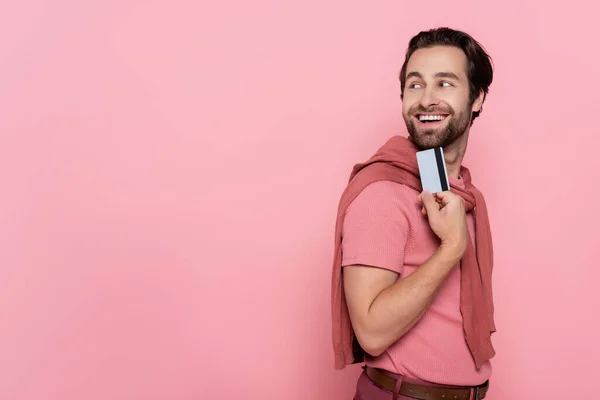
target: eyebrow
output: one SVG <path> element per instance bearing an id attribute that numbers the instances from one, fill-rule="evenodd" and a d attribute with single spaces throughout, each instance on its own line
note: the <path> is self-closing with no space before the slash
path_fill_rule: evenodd
<path id="1" fill-rule="evenodd" d="M 439 72 L 434 75 L 437 78 L 447 78 L 451 79 L 460 80 L 457 75 L 451 72 Z M 406 79 L 408 79 L 412 77 L 414 77 L 422 79 L 424 77 L 418 72 L 414 71 L 407 73 Z"/>

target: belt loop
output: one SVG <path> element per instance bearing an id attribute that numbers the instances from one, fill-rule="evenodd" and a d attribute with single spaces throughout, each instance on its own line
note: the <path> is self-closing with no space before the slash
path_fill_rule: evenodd
<path id="1" fill-rule="evenodd" d="M 474 400 L 480 400 L 479 390 L 479 386 L 477 386 L 474 390 Z"/>
<path id="2" fill-rule="evenodd" d="M 398 400 L 398 397 L 400 394 L 401 387 L 404 379 L 404 376 L 402 375 L 397 378 L 393 394 L 392 399 L 393 400 Z"/>

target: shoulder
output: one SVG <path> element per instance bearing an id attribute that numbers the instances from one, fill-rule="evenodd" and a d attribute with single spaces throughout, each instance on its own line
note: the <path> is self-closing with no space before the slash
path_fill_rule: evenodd
<path id="1" fill-rule="evenodd" d="M 419 209 L 417 198 L 419 193 L 406 185 L 391 181 L 381 180 L 370 184 L 363 189 L 349 206 L 347 211 L 350 213 L 359 210 L 370 213 L 375 212 L 382 216 L 381 213 L 393 213 L 395 216 L 399 210 L 404 214 L 411 215 L 415 209 Z"/>
<path id="2" fill-rule="evenodd" d="M 370 184 L 363 189 L 346 210 L 342 230 L 342 266 L 363 265 L 376 266 L 401 273 L 404 262 L 404 254 L 406 250 L 412 247 L 418 226 L 415 222 L 417 215 L 421 216 L 420 207 L 416 205 L 418 193 L 414 190 L 405 185 L 390 181 L 379 181 Z"/>

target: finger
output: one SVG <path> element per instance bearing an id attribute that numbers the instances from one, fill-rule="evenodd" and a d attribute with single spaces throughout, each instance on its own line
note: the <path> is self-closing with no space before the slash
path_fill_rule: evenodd
<path id="1" fill-rule="evenodd" d="M 418 202 L 422 203 L 421 211 L 422 215 L 426 216 L 427 215 L 427 211 L 423 203 L 423 201 L 422 194 L 419 194 L 417 198 Z"/>
<path id="2" fill-rule="evenodd" d="M 421 195 L 422 201 L 427 213 L 433 214 L 431 213 L 439 212 L 439 206 L 437 202 L 432 194 L 426 191 L 423 191 Z"/>
<path id="3" fill-rule="evenodd" d="M 438 200 L 441 205 L 445 206 L 458 198 L 458 196 L 450 191 L 442 191 L 444 192 L 440 192 L 436 193 L 436 199 Z"/>

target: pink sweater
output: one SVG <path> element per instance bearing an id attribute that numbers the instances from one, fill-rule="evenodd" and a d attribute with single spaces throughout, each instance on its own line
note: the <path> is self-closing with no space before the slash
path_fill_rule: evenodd
<path id="1" fill-rule="evenodd" d="M 400 279 L 413 273 L 437 248 L 439 241 L 431 230 L 426 217 L 420 214 L 420 205 L 417 201 L 418 192 L 404 185 L 389 181 L 378 181 L 367 186 L 352 202 L 346 212 L 343 226 L 342 265 L 360 264 L 385 268 L 398 273 Z M 461 270 L 457 265 L 446 279 L 432 303 L 419 322 L 399 340 L 392 345 L 380 356 L 375 358 L 365 354 L 365 361 L 367 365 L 384 369 L 394 373 L 401 374 L 410 379 L 450 385 L 479 385 L 491 376 L 491 364 L 487 360 L 478 371 L 465 341 L 460 305 Z M 472 241 L 475 247 L 474 222 L 473 215 L 468 213 L 468 223 Z M 450 178 L 451 184 L 464 188 L 462 181 Z"/>

